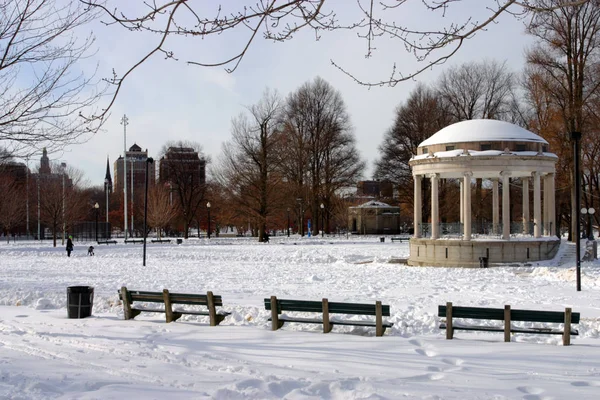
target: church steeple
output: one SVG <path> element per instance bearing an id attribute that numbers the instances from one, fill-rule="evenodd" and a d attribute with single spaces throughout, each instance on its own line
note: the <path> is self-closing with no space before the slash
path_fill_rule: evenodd
<path id="1" fill-rule="evenodd" d="M 50 174 L 51 172 L 49 159 L 47 155 L 47 151 L 45 147 L 43 149 L 43 154 L 40 161 L 40 166 L 39 173 L 42 174 Z"/>
<path id="2" fill-rule="evenodd" d="M 109 193 L 112 193 L 112 180 L 110 170 L 109 161 L 109 157 L 107 156 L 106 172 L 105 177 L 105 190 L 108 190 Z"/>

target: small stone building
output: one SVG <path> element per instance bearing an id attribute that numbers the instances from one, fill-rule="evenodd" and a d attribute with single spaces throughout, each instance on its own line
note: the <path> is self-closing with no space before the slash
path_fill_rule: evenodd
<path id="1" fill-rule="evenodd" d="M 376 201 L 370 201 L 361 205 L 353 207 L 349 207 L 349 214 L 348 227 L 351 232 L 358 234 L 397 234 L 400 230 L 400 208 Z"/>

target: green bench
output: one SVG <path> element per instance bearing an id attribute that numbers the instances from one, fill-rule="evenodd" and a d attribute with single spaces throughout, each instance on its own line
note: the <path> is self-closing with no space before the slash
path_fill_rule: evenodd
<path id="1" fill-rule="evenodd" d="M 410 237 L 392 237 L 391 240 L 392 242 L 399 241 L 401 243 L 403 241 L 407 242 L 410 241 Z"/>
<path id="2" fill-rule="evenodd" d="M 144 240 L 142 239 L 128 239 L 123 241 L 125 242 L 123 243 L 143 243 Z"/>
<path id="3" fill-rule="evenodd" d="M 504 332 L 504 342 L 511 342 L 510 333 L 545 334 L 562 335 L 563 345 L 570 345 L 570 336 L 579 334 L 577 330 L 571 328 L 571 324 L 578 324 L 580 320 L 580 313 L 572 313 L 571 308 L 566 308 L 564 312 L 531 310 L 521 310 L 511 309 L 510 305 L 505 305 L 505 309 L 497 308 L 467 307 L 456 307 L 450 302 L 445 305 L 440 305 L 438 309 L 438 317 L 445 317 L 445 321 L 440 324 L 439 329 L 446 329 L 446 339 L 452 339 L 455 330 L 498 332 Z M 564 324 L 564 329 L 540 327 L 513 327 L 512 321 Z M 504 326 L 486 326 L 469 324 L 453 321 L 459 319 L 504 321 Z"/>
<path id="4" fill-rule="evenodd" d="M 154 243 L 170 243 L 171 241 L 171 239 L 152 239 L 151 242 Z"/>
<path id="5" fill-rule="evenodd" d="M 290 322 L 316 324 L 322 324 L 324 333 L 330 332 L 333 326 L 338 325 L 369 327 L 376 327 L 376 336 L 382 336 L 386 328 L 391 328 L 394 324 L 383 321 L 383 316 L 390 316 L 390 309 L 389 305 L 382 305 L 380 301 L 373 304 L 330 302 L 325 298 L 320 301 L 290 300 L 286 299 L 277 299 L 274 295 L 269 298 L 264 298 L 264 305 L 266 310 L 271 310 L 271 314 L 272 330 L 276 330 L 282 327 L 285 322 Z M 366 315 L 375 316 L 375 321 L 330 319 L 330 314 L 361 315 Z M 284 315 L 280 315 L 283 311 L 288 311 L 308 313 L 322 313 L 322 318 L 310 318 Z"/>
<path id="6" fill-rule="evenodd" d="M 118 294 L 123 303 L 124 315 L 125 320 L 133 319 L 142 312 L 153 312 L 166 313 L 166 323 L 175 321 L 180 318 L 183 314 L 193 315 L 210 316 L 210 326 L 217 326 L 222 320 L 231 313 L 227 312 L 223 312 L 217 313 L 216 307 L 223 307 L 222 298 L 220 295 L 215 295 L 210 291 L 205 294 L 194 294 L 170 293 L 166 288 L 162 292 L 140 291 L 129 291 L 126 287 L 122 287 Z M 181 309 L 173 310 L 173 304 L 178 304 L 200 306 L 208 307 L 206 311 Z M 149 308 L 132 305 L 137 302 L 148 303 L 164 303 L 164 309 Z"/>
<path id="7" fill-rule="evenodd" d="M 106 240 L 102 241 L 97 241 L 97 243 L 98 245 L 103 244 L 117 244 L 117 241 L 115 240 Z"/>

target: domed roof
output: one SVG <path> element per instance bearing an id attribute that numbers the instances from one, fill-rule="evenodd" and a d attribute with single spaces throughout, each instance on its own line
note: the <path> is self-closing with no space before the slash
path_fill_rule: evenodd
<path id="1" fill-rule="evenodd" d="M 523 128 L 508 122 L 489 119 L 477 119 L 457 122 L 442 129 L 421 143 L 419 147 L 443 144 L 469 142 L 484 142 L 507 141 L 530 142 L 548 144 L 548 142 L 541 137 Z"/>

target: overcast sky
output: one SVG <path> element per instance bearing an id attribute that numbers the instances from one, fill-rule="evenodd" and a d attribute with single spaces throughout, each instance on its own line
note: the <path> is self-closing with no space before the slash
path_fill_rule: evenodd
<path id="1" fill-rule="evenodd" d="M 156 157 L 162 146 L 167 140 L 191 140 L 201 144 L 206 155 L 217 161 L 223 143 L 230 138 L 231 119 L 259 100 L 266 87 L 275 89 L 284 97 L 305 82 L 320 76 L 341 92 L 352 121 L 360 155 L 368 163 L 364 179 L 370 179 L 383 135 L 393 122 L 394 111 L 416 85 L 416 81 L 405 82 L 393 87 L 377 87 L 369 89 L 359 85 L 330 64 L 332 59 L 364 80 L 376 81 L 387 78 L 395 61 L 399 69 L 409 72 L 419 66 L 398 41 L 377 37 L 374 57 L 365 59 L 366 43 L 352 31 L 326 32 L 317 42 L 312 32 L 307 30 L 286 43 L 273 43 L 261 39 L 255 42 L 237 70 L 230 75 L 221 67 L 209 68 L 187 65 L 183 60 L 217 61 L 231 54 L 242 45 L 239 33 L 219 37 L 215 40 L 187 39 L 173 39 L 168 42 L 182 61 L 166 60 L 159 55 L 145 63 L 126 81 L 103 130 L 86 143 L 71 146 L 62 154 L 55 154 L 50 157 L 81 169 L 92 185 L 102 186 L 108 155 L 114 180 L 113 163 L 123 152 L 123 127 L 119 122 L 124 114 L 128 116 L 127 148 L 136 143 L 143 149 L 148 149 L 150 156 Z M 511 70 L 520 71 L 523 66 L 525 46 L 532 40 L 524 34 L 524 23 L 507 15 L 469 41 L 452 61 L 419 76 L 419 81 L 432 82 L 450 65 L 485 59 L 506 60 Z M 121 74 L 155 44 L 147 36 L 97 24 L 94 28 L 98 51 L 87 63 L 99 63 L 99 77 L 109 77 L 113 68 Z M 420 2 L 414 2 L 397 13 L 397 22 L 403 24 L 413 23 L 420 26 L 438 21 L 448 22 L 480 5 L 475 17 L 482 20 L 486 14 L 483 2 L 474 0 L 461 4 L 443 20 L 436 19 L 434 14 L 415 8 Z M 344 5 L 341 17 L 352 17 L 353 2 L 340 0 L 331 2 Z"/>

